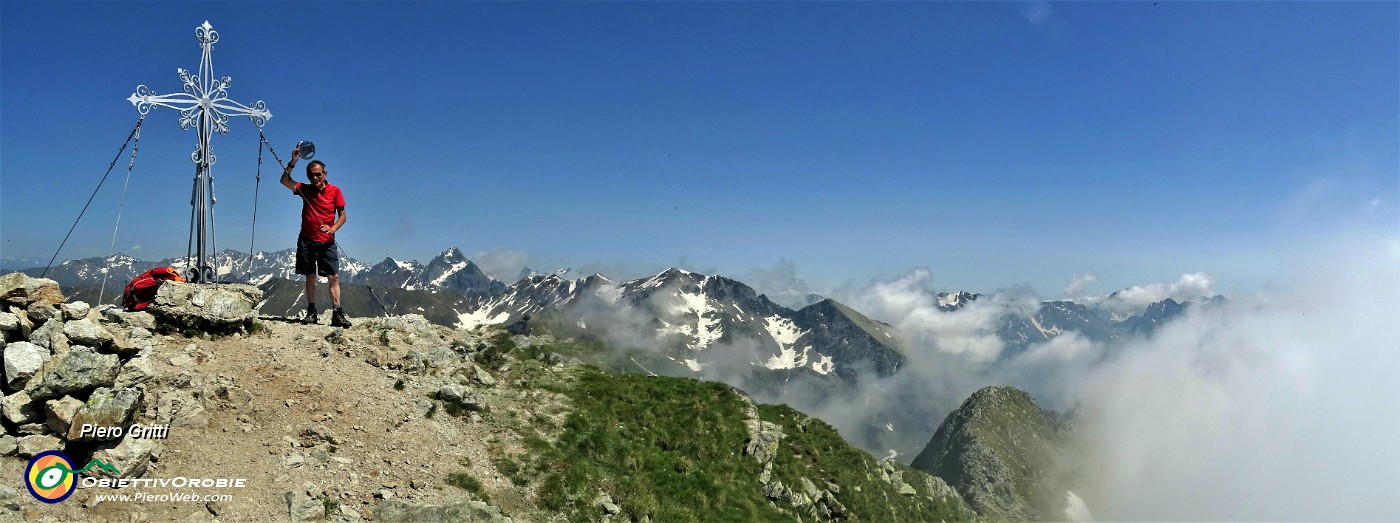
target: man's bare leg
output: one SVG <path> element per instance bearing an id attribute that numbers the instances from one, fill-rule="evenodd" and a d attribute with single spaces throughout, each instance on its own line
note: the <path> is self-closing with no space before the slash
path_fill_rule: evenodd
<path id="1" fill-rule="evenodd" d="M 340 308 L 340 291 L 338 274 L 333 274 L 328 276 L 327 275 L 328 281 L 329 292 L 333 308 Z"/>
<path id="2" fill-rule="evenodd" d="M 317 276 L 314 274 L 307 274 L 306 279 L 307 317 L 304 319 L 308 323 L 315 323 L 317 311 L 316 306 L 316 290 Z"/>

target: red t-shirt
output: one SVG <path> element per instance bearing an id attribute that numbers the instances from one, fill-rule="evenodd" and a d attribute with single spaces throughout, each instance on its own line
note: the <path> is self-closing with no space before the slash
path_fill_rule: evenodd
<path id="1" fill-rule="evenodd" d="M 345 200 L 341 191 L 337 186 L 327 183 L 324 189 L 319 190 L 313 185 L 298 182 L 292 193 L 302 196 L 303 203 L 301 228 L 300 237 L 319 242 L 326 242 L 333 241 L 333 235 L 327 234 L 320 230 L 321 225 L 334 225 L 337 210 L 343 210 L 346 204 Z"/>

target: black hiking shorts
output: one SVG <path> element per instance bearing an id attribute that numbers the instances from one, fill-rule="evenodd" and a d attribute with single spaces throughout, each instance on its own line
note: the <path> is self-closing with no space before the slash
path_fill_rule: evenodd
<path id="1" fill-rule="evenodd" d="M 297 243 L 295 273 L 305 275 L 311 275 L 314 271 L 320 276 L 338 275 L 338 250 L 334 241 L 326 242 L 319 242 L 299 237 Z"/>

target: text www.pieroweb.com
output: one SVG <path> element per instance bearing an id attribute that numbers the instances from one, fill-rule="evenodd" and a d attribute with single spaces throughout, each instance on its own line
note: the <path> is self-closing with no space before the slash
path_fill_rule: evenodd
<path id="1" fill-rule="evenodd" d="M 193 492 L 159 493 L 136 492 L 132 493 L 122 493 L 102 494 L 95 497 L 96 502 L 135 502 L 139 503 L 148 502 L 201 503 L 233 501 L 234 494 L 211 494 L 203 495 Z"/>
<path id="2" fill-rule="evenodd" d="M 178 477 L 176 478 L 110 480 L 106 479 L 84 478 L 81 483 L 84 488 L 114 488 L 114 492 L 95 495 L 95 502 L 155 502 L 200 503 L 232 501 L 235 495 L 226 492 L 216 493 L 202 493 L 190 489 L 240 489 L 245 487 L 245 480 L 241 478 L 198 479 Z M 183 491 L 171 492 L 123 491 L 129 487 L 144 488 L 164 488 L 183 489 Z"/>

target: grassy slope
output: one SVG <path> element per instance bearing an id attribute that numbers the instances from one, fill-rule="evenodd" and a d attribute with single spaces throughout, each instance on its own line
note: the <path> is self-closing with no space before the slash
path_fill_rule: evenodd
<path id="1" fill-rule="evenodd" d="M 976 514 L 957 496 L 941 496 L 931 491 L 926 474 L 899 463 L 890 464 L 902 476 L 903 482 L 914 488 L 916 495 L 902 495 L 888 482 L 881 478 L 881 465 L 870 454 L 849 445 L 834 428 L 819 419 L 810 417 L 784 405 L 763 405 L 759 408 L 762 419 L 779 424 L 787 436 L 775 462 L 774 478 L 793 485 L 803 477 L 818 483 L 830 482 L 840 486 L 839 500 L 848 508 L 850 519 L 864 521 L 961 521 L 973 519 Z"/>
<path id="2" fill-rule="evenodd" d="M 605 515 L 594 499 L 605 492 L 621 510 L 619 516 L 636 521 L 780 521 L 813 519 L 813 514 L 798 514 L 791 504 L 770 502 L 759 479 L 764 466 L 743 451 L 749 434 L 745 424 L 746 399 L 728 385 L 683 378 L 609 374 L 590 366 L 572 367 L 568 373 L 551 373 L 535 358 L 542 354 L 589 352 L 589 346 L 566 340 L 541 347 L 515 348 L 509 338 L 502 336 L 491 339 L 497 351 L 488 351 L 480 363 L 491 366 L 491 352 L 512 352 L 517 357 L 508 378 L 526 380 L 534 387 L 569 397 L 570 411 L 558 424 L 521 431 L 527 452 L 508 459 L 504 472 L 532 494 L 522 505 L 534 506 L 537 515 L 556 513 L 577 521 L 596 521 Z M 901 494 L 881 474 L 881 464 L 868 454 L 847 444 L 831 426 L 787 407 L 761 405 L 759 417 L 780 426 L 787 436 L 781 441 L 773 464 L 772 480 L 793 488 L 801 485 L 804 478 L 824 488 L 834 484 L 849 519 L 861 521 L 917 521 L 966 520 L 975 516 L 957 497 L 933 499 L 925 474 L 894 463 L 916 495 Z"/>

